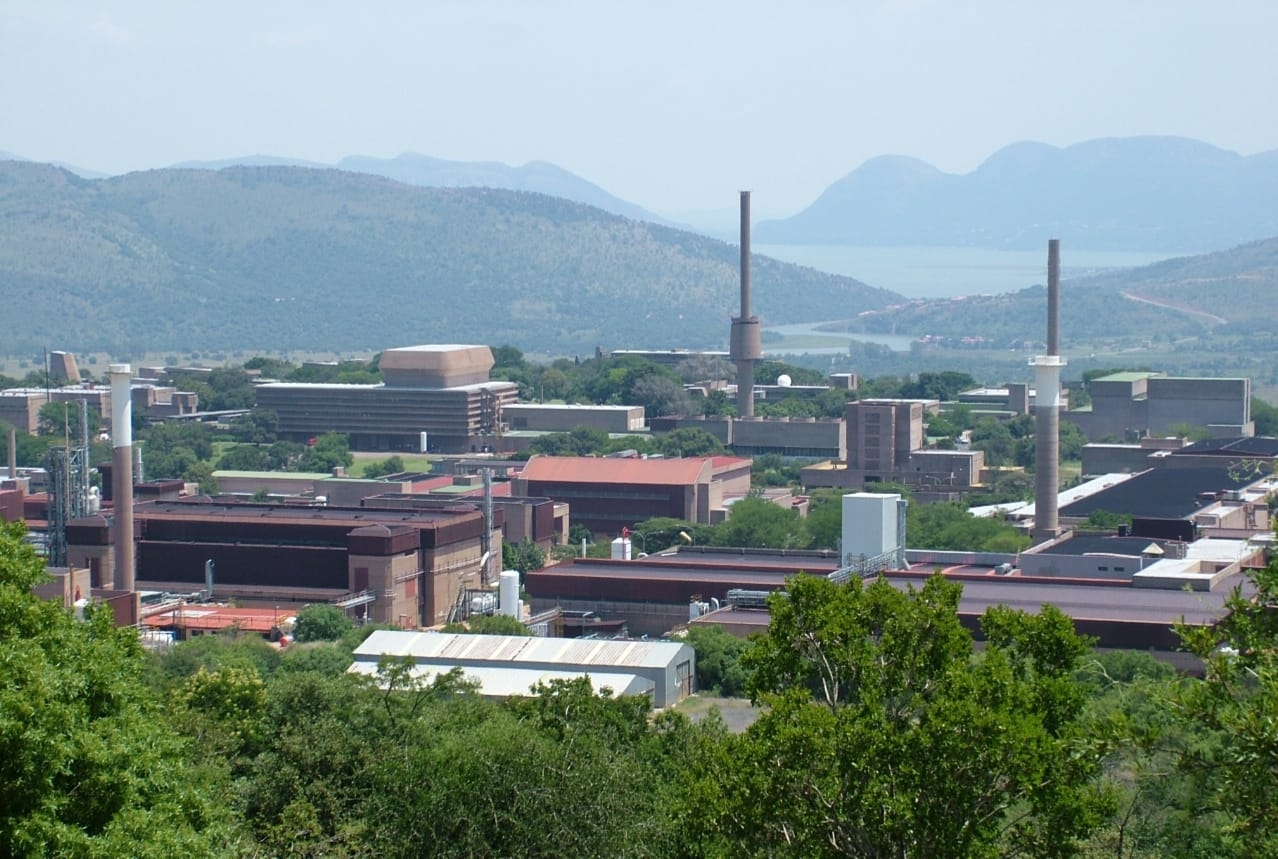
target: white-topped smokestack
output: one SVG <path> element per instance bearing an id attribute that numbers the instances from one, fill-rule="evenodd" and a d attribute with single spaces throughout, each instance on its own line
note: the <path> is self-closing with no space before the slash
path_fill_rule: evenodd
<path id="1" fill-rule="evenodd" d="M 758 318 L 751 314 L 751 237 L 750 191 L 740 191 L 740 316 L 732 319 L 730 346 L 730 356 L 737 366 L 737 409 L 741 417 L 753 417 L 754 363 L 762 358 L 761 335 Z"/>
<path id="2" fill-rule="evenodd" d="M 1035 369 L 1036 388 L 1035 415 L 1036 470 L 1034 535 L 1036 542 L 1048 541 L 1059 534 L 1058 502 L 1059 484 L 1059 420 L 1061 405 L 1061 372 L 1066 363 L 1060 355 L 1059 312 L 1059 239 L 1050 239 L 1048 246 L 1048 294 L 1046 355 L 1036 356 L 1030 363 Z"/>
<path id="3" fill-rule="evenodd" d="M 113 587 L 132 592 L 135 586 L 134 533 L 133 510 L 133 483 L 131 366 L 127 364 L 110 364 L 108 372 L 111 391 L 111 431 L 113 452 L 112 461 L 114 516 L 114 541 L 115 567 Z"/>

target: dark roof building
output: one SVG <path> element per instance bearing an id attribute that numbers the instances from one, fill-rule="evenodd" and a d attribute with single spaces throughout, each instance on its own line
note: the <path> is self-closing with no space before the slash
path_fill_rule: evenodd
<path id="1" fill-rule="evenodd" d="M 456 504 L 434 509 L 391 509 L 302 507 L 214 502 L 206 497 L 180 501 L 143 503 L 134 507 L 138 589 L 191 593 L 205 586 L 205 561 L 214 561 L 216 596 L 267 604 L 341 601 L 351 607 L 366 605 L 370 620 L 410 627 L 442 624 L 464 587 L 481 585 L 483 514 L 474 504 Z M 95 586 L 107 584 L 114 566 L 109 523 L 101 516 L 72 521 L 67 528 L 69 562 L 90 569 Z"/>

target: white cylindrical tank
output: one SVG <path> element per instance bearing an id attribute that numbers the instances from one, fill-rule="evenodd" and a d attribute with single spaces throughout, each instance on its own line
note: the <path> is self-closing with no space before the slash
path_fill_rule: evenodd
<path id="1" fill-rule="evenodd" d="M 612 540 L 611 547 L 611 560 L 631 560 L 631 542 L 629 538 L 619 537 Z"/>
<path id="2" fill-rule="evenodd" d="M 499 592 L 499 613 L 520 619 L 522 614 L 519 596 L 520 590 L 520 573 L 515 570 L 505 570 L 500 573 Z"/>
<path id="3" fill-rule="evenodd" d="M 856 563 L 865 558 L 871 558 L 900 547 L 902 535 L 898 533 L 898 502 L 902 499 L 899 494 L 861 492 L 843 495 L 842 503 L 842 561 L 844 565 Z"/>

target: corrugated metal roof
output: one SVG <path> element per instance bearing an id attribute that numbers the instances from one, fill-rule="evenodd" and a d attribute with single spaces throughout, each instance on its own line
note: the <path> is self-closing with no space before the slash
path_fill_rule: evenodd
<path id="1" fill-rule="evenodd" d="M 531 696 L 533 687 L 539 683 L 548 683 L 554 679 L 569 680 L 584 676 L 580 671 L 532 669 L 502 666 L 485 666 L 481 667 L 465 667 L 464 672 L 466 679 L 478 682 L 480 695 L 496 697 Z M 616 696 L 650 693 L 656 685 L 650 680 L 632 673 L 616 672 L 591 672 L 586 674 L 596 694 L 607 688 Z M 439 673 L 444 673 L 450 669 L 418 664 L 411 669 L 410 676 L 429 682 Z M 352 673 L 375 677 L 378 667 L 376 662 L 356 662 L 347 670 Z"/>
<path id="2" fill-rule="evenodd" d="M 687 645 L 675 642 L 540 638 L 531 637 L 377 630 L 353 652 L 356 661 L 375 661 L 383 655 L 408 656 L 419 661 L 466 663 L 555 663 L 567 666 L 635 667 L 660 668 L 669 665 Z"/>
<path id="3" fill-rule="evenodd" d="M 654 459 L 624 458 L 568 457 L 540 455 L 530 458 L 520 477 L 528 481 L 642 485 L 690 485 L 701 481 L 703 472 L 712 464 L 711 458 Z"/>

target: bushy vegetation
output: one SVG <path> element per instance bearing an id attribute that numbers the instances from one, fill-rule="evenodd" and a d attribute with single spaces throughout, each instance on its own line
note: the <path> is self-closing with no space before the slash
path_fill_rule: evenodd
<path id="1" fill-rule="evenodd" d="M 1144 653 L 1093 653 L 1060 612 L 990 609 L 980 621 L 986 646 L 980 652 L 956 615 L 961 586 L 937 576 L 905 593 L 882 582 L 837 586 L 819 577 L 800 577 L 772 601 L 768 633 L 747 643 L 712 628 L 690 629 L 702 687 L 720 694 L 747 694 L 761 709 L 757 722 L 734 735 L 714 716 L 695 724 L 676 711 L 653 714 L 645 698 L 595 695 L 586 679 L 538 685 L 533 697 L 486 701 L 457 671 L 419 683 L 405 662 L 387 660 L 375 681 L 345 673 L 362 629 L 338 640 L 275 648 L 256 636 L 204 636 L 151 655 L 104 610 L 89 610 L 86 622 L 31 594 L 42 567 L 16 524 L 0 532 L 0 786 L 0 852 L 9 856 L 369 856 L 640 857 L 837 856 L 1244 857 L 1273 855 L 1278 843 L 1278 750 L 1272 741 L 1278 671 L 1278 567 L 1258 573 L 1255 599 L 1233 598 L 1231 618 L 1218 629 L 1184 628 L 1181 635 L 1208 666 L 1203 680 L 1179 677 Z"/>

